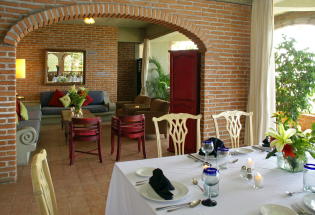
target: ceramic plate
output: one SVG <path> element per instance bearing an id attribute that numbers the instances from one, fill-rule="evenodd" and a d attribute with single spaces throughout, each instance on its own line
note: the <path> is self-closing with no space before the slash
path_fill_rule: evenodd
<path id="1" fill-rule="evenodd" d="M 174 195 L 173 194 L 173 199 L 169 200 L 166 200 L 160 197 L 153 189 L 150 184 L 145 184 L 141 186 L 139 186 L 138 191 L 143 197 L 148 199 L 151 200 L 159 202 L 168 202 L 177 201 L 183 198 L 187 195 L 188 191 L 188 188 L 183 184 L 178 182 L 172 181 L 171 182 L 173 186 L 174 186 L 175 190 L 171 191 Z"/>
<path id="2" fill-rule="evenodd" d="M 304 196 L 303 201 L 304 199 L 304 204 L 309 208 L 314 211 L 315 211 L 315 194 L 308 194 Z"/>
<path id="3" fill-rule="evenodd" d="M 151 177 L 153 174 L 153 170 L 156 168 L 150 167 L 143 167 L 139 169 L 136 171 L 136 173 L 137 175 L 143 177 Z"/>
<path id="4" fill-rule="evenodd" d="M 235 150 L 237 153 L 243 154 L 247 154 L 253 152 L 253 150 L 248 148 L 239 148 Z"/>
<path id="5" fill-rule="evenodd" d="M 268 204 L 261 206 L 260 211 L 262 215 L 297 215 L 297 213 L 291 209 L 287 207 L 279 205 L 273 204 Z"/>

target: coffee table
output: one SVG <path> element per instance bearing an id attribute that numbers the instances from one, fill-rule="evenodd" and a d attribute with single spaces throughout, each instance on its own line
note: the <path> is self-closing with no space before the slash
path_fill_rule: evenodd
<path id="1" fill-rule="evenodd" d="M 62 110 L 61 113 L 61 127 L 64 128 L 65 136 L 66 140 L 66 144 L 68 142 L 69 126 L 69 125 L 72 120 L 73 116 L 71 111 L 69 110 Z M 92 118 L 96 117 L 95 115 L 88 110 L 84 109 L 82 109 L 83 116 L 80 118 Z"/>

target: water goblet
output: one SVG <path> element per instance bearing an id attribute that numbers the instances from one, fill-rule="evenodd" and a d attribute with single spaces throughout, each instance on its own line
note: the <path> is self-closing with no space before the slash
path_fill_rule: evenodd
<path id="1" fill-rule="evenodd" d="M 202 150 L 205 154 L 204 165 L 207 164 L 209 164 L 208 159 L 209 154 L 214 150 L 214 145 L 212 141 L 210 141 L 206 140 L 202 142 Z"/>
<path id="2" fill-rule="evenodd" d="M 204 179 L 204 187 L 206 188 L 208 196 L 208 199 L 206 199 L 202 201 L 202 205 L 209 207 L 212 207 L 217 205 L 217 202 L 211 199 L 212 196 L 210 195 L 214 192 L 216 192 L 215 195 L 218 195 L 219 190 L 218 189 L 219 177 L 219 173 L 218 169 L 209 167 L 209 168 L 204 169 L 203 173 Z"/>

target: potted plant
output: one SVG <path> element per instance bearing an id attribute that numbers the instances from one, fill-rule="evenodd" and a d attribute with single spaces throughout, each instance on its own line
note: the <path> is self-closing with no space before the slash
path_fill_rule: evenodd
<path id="1" fill-rule="evenodd" d="M 88 90 L 86 89 L 87 88 L 81 87 L 78 89 L 77 90 L 74 84 L 68 91 L 68 94 L 71 100 L 71 104 L 74 108 L 75 113 L 78 114 L 81 112 L 82 114 L 82 112 L 81 108 L 88 94 Z"/>
<path id="2" fill-rule="evenodd" d="M 290 172 L 298 172 L 303 170 L 303 166 L 307 161 L 307 151 L 315 159 L 315 147 L 314 143 L 315 137 L 315 123 L 313 124 L 312 129 L 308 129 L 304 131 L 301 130 L 301 126 L 293 120 L 286 118 L 285 119 L 281 113 L 277 113 L 274 115 L 277 119 L 277 125 L 276 129 L 270 129 L 270 131 L 266 133 L 266 136 L 270 136 L 271 140 L 271 147 L 275 147 L 272 151 L 267 154 L 267 159 L 273 155 L 277 154 L 278 166 L 282 169 L 284 169 Z"/>

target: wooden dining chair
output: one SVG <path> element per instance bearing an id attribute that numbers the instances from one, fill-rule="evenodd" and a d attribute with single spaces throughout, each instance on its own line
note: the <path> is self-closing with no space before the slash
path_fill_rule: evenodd
<path id="1" fill-rule="evenodd" d="M 202 115 L 193 115 L 185 113 L 171 113 L 162 116 L 158 118 L 154 117 L 152 119 L 154 123 L 156 133 L 157 145 L 158 157 L 162 157 L 162 150 L 161 143 L 159 126 L 158 122 L 160 122 L 166 120 L 168 124 L 168 136 L 171 136 L 174 146 L 175 151 L 175 155 L 179 155 L 184 154 L 185 142 L 186 136 L 188 132 L 187 128 L 186 123 L 188 119 L 193 119 L 197 121 L 197 133 L 196 148 L 198 151 L 201 146 L 200 125 L 200 120 L 202 117 Z"/>
<path id="2" fill-rule="evenodd" d="M 216 115 L 212 115 L 212 117 L 214 121 L 216 132 L 216 137 L 220 139 L 219 129 L 217 119 L 221 117 L 225 118 L 226 122 L 226 128 L 229 134 L 231 141 L 232 148 L 236 148 L 240 147 L 240 134 L 242 127 L 242 125 L 240 121 L 241 116 L 249 117 L 250 143 L 250 145 L 253 145 L 253 137 L 252 120 L 253 112 L 248 112 L 250 113 L 234 110 L 236 111 L 226 111 Z"/>
<path id="3" fill-rule="evenodd" d="M 101 119 L 97 117 L 93 118 L 73 118 L 69 126 L 69 151 L 70 165 L 72 165 L 74 161 L 75 157 L 75 153 L 83 153 L 87 154 L 96 155 L 99 157 L 99 160 L 102 164 L 102 152 L 100 140 L 101 136 Z M 88 151 L 76 150 L 76 145 L 78 141 L 90 142 L 94 141 L 98 144 L 96 149 L 92 149 Z"/>
<path id="4" fill-rule="evenodd" d="M 145 117 L 143 114 L 139 114 L 141 115 L 125 116 L 120 117 L 114 116 L 112 117 L 111 126 L 111 154 L 115 153 L 114 152 L 115 144 L 115 136 L 118 136 L 117 147 L 116 161 L 120 160 L 121 141 L 121 137 L 126 137 L 132 139 L 137 139 L 138 141 L 138 152 L 140 152 L 141 151 L 140 146 L 142 143 L 142 149 L 144 158 L 146 158 L 145 145 Z"/>
<path id="5" fill-rule="evenodd" d="M 57 204 L 53 185 L 47 160 L 47 154 L 45 148 L 38 153 L 34 156 L 31 165 L 31 175 L 33 188 L 33 192 L 39 204 L 41 213 L 43 215 L 56 215 L 58 214 L 57 209 Z"/>

